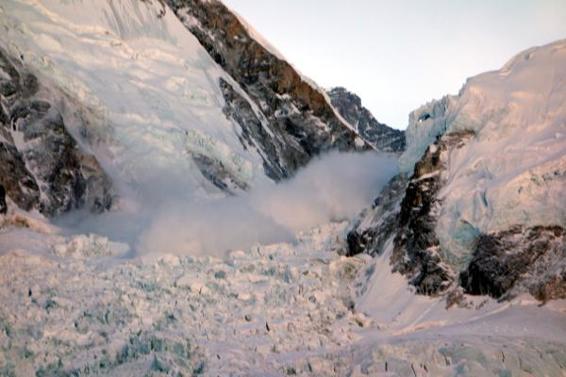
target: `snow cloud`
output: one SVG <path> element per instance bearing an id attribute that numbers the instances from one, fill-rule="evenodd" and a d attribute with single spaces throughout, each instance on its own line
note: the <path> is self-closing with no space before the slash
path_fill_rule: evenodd
<path id="1" fill-rule="evenodd" d="M 269 181 L 257 185 L 248 192 L 235 196 L 203 200 L 203 197 L 187 198 L 187 193 L 177 189 L 172 191 L 171 185 L 157 185 L 137 193 L 139 199 L 122 198 L 121 210 L 94 217 L 85 215 L 72 214 L 60 220 L 60 225 L 65 225 L 79 233 L 92 232 L 104 235 L 114 240 L 128 243 L 136 254 L 161 254 L 208 255 L 221 256 L 227 251 L 247 248 L 257 243 L 265 244 L 293 240 L 297 232 L 335 220 L 350 219 L 369 204 L 398 169 L 396 158 L 373 152 L 362 153 L 330 153 L 314 160 L 290 179 L 276 184 Z M 155 182 L 167 182 L 172 177 L 156 177 Z"/>
<path id="2" fill-rule="evenodd" d="M 224 251 L 249 247 L 256 243 L 291 241 L 297 232 L 334 220 L 348 219 L 354 216 L 372 201 L 383 186 L 397 171 L 396 159 L 373 153 L 357 154 L 343 154 L 333 153 L 315 160 L 289 180 L 278 184 L 264 184 L 240 196 L 223 198 L 205 203 L 190 203 L 180 206 L 178 202 L 166 204 L 138 240 L 138 250 L 145 253 L 206 254 L 221 255 Z"/>

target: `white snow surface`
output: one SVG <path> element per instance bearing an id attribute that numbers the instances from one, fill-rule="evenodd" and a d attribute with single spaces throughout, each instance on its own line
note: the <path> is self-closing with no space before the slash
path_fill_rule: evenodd
<path id="1" fill-rule="evenodd" d="M 239 90 L 239 86 L 215 63 L 193 35 L 183 26 L 170 10 L 159 17 L 163 6 L 157 1 L 124 0 L 114 1 L 7 0 L 0 3 L 0 43 L 14 55 L 18 56 L 42 78 L 49 80 L 92 112 L 92 118 L 84 122 L 73 122 L 69 110 L 65 113 L 67 126 L 76 137 L 88 133 L 94 153 L 119 186 L 125 186 L 132 190 L 157 186 L 174 188 L 181 187 L 192 194 L 199 191 L 206 193 L 217 191 L 202 176 L 190 157 L 190 153 L 204 154 L 222 163 L 225 168 L 241 181 L 251 184 L 255 181 L 265 179 L 261 160 L 255 149 L 245 150 L 238 139 L 239 127 L 228 120 L 221 110 L 225 104 L 217 81 L 222 78 Z M 167 171 L 167 177 L 155 173 Z"/>
<path id="2" fill-rule="evenodd" d="M 224 258 L 176 255 L 177 249 L 135 258 L 129 245 L 94 233 L 69 235 L 36 213 L 21 212 L 9 201 L 9 213 L 0 217 L 0 376 L 56 376 L 67 375 L 144 376 L 187 375 L 226 376 L 455 376 L 566 376 L 566 301 L 554 301 L 542 306 L 525 296 L 503 304 L 484 298 L 467 298 L 469 308 L 447 308 L 444 299 L 415 296 L 403 277 L 392 273 L 388 261 L 390 245 L 382 257 L 341 257 L 346 223 L 331 223 L 298 233 L 297 241 L 235 249 Z M 133 190 L 190 187 L 192 191 L 211 191 L 187 156 L 188 152 L 202 152 L 218 159 L 247 182 L 262 178 L 260 159 L 255 152 L 243 151 L 232 126 L 222 113 L 222 97 L 217 86 L 219 76 L 231 81 L 169 11 L 160 19 L 161 4 L 136 0 L 105 1 L 3 0 L 0 4 L 0 43 L 77 101 L 92 109 L 88 132 L 93 151 L 120 186 Z M 478 134 L 475 147 L 488 152 L 508 147 L 509 159 L 496 155 L 499 166 L 484 160 L 469 176 L 453 170 L 454 192 L 446 193 L 448 203 L 460 203 L 456 184 L 491 182 L 490 191 L 499 182 L 524 182 L 530 200 L 540 194 L 530 176 L 498 175 L 516 158 L 518 164 L 525 164 L 521 147 L 538 148 L 531 171 L 557 163 L 563 170 L 563 116 L 563 84 L 547 93 L 550 118 L 540 120 L 535 112 L 526 114 L 512 106 L 492 109 L 521 148 L 503 142 L 490 124 L 471 123 Z M 545 72 L 553 72 L 558 84 L 564 77 L 564 66 L 554 64 L 554 56 L 564 57 L 564 42 L 536 51 L 528 59 L 545 62 Z M 467 105 L 491 98 L 487 77 L 469 95 Z M 510 66 L 508 73 L 485 74 L 518 84 L 523 58 Z M 454 167 L 475 156 L 468 146 L 450 159 Z M 526 97 L 502 89 L 498 96 L 525 101 L 533 92 L 525 89 Z M 545 186 L 551 201 L 557 198 L 556 186 Z M 157 183 L 155 172 L 168 172 L 167 180 Z M 430 127 L 442 127 L 432 118 L 424 133 L 434 134 Z M 77 123 L 67 122 L 74 134 L 82 134 Z M 539 73 L 543 90 L 547 77 L 551 73 Z M 496 209 L 486 220 L 501 219 Z M 477 179 L 489 171 L 496 179 Z M 541 175 L 541 185 L 554 184 Z M 66 121 L 74 119 L 70 108 Z"/>
<path id="3" fill-rule="evenodd" d="M 482 74 L 469 79 L 458 96 L 448 96 L 439 101 L 429 103 L 411 114 L 407 136 L 408 148 L 401 158 L 401 171 L 410 172 L 427 147 L 439 135 L 452 132 L 471 131 L 475 134 L 464 146 L 442 156 L 446 169 L 441 176 L 446 183 L 439 194 L 442 205 L 436 229 L 442 250 L 454 258 L 455 263 L 465 263 L 471 240 L 478 234 L 502 231 L 514 226 L 557 225 L 566 226 L 566 202 L 563 197 L 566 184 L 566 39 L 545 46 L 532 48 L 517 55 L 500 70 Z"/>
<path id="4" fill-rule="evenodd" d="M 296 242 L 268 245 L 233 251 L 225 258 L 175 256 L 171 254 L 133 259 L 127 258 L 127 246 L 96 235 L 63 236 L 54 226 L 39 227 L 42 218 L 31 218 L 25 213 L 11 210 L 10 215 L 2 217 L 0 274 L 0 375 L 15 376 L 46 375 L 164 376 L 169 375 L 242 376 L 411 376 L 413 372 L 420 376 L 476 376 L 509 375 L 564 376 L 566 365 L 566 301 L 554 301 L 542 307 L 526 296 L 502 305 L 490 299 L 469 299 L 469 307 L 446 309 L 444 300 L 414 295 L 403 277 L 390 272 L 387 254 L 374 260 L 367 256 L 346 258 L 339 255 L 347 223 L 328 224 L 300 234 Z"/>

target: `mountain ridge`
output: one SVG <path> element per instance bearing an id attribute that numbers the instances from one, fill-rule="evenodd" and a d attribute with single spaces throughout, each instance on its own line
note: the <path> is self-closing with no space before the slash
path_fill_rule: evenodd
<path id="1" fill-rule="evenodd" d="M 405 150 L 405 139 L 404 132 L 390 127 L 384 124 L 379 122 L 367 108 L 363 107 L 361 98 L 355 94 L 342 87 L 336 87 L 327 91 L 333 105 L 338 111 L 356 130 L 361 137 L 369 143 L 377 150 L 388 152 L 395 152 L 399 153 Z"/>

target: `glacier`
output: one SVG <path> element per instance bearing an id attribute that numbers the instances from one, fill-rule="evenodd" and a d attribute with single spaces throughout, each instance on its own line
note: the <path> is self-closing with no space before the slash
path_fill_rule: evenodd
<path id="1" fill-rule="evenodd" d="M 295 242 L 256 246 L 230 252 L 225 258 L 164 254 L 133 259 L 127 257 L 128 246 L 97 235 L 62 236 L 54 227 L 21 213 L 12 215 L 29 220 L 29 227 L 13 229 L 8 233 L 19 245 L 0 255 L 0 302 L 0 373 L 9 376 L 44 375 L 48 376 L 101 375 L 123 376 L 156 375 L 227 375 L 278 376 L 293 375 L 380 376 L 409 374 L 444 376 L 462 375 L 479 376 L 539 373 L 550 376 L 562 376 L 564 365 L 564 302 L 554 301 L 542 307 L 528 295 L 506 303 L 483 297 L 474 298 L 467 307 L 447 308 L 445 300 L 416 295 L 403 276 L 392 272 L 386 258 L 373 259 L 366 255 L 348 258 L 341 255 L 346 246 L 342 241 L 348 222 L 324 225 L 299 234 Z"/>

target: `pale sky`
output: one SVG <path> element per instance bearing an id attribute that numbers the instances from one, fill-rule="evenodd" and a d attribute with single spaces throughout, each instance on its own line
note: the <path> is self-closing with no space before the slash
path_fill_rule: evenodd
<path id="1" fill-rule="evenodd" d="M 222 0 L 242 16 L 273 45 L 300 71 L 324 87 L 344 86 L 360 96 L 364 105 L 382 122 L 396 128 L 406 129 L 409 113 L 424 103 L 447 94 L 456 94 L 467 78 L 482 72 L 499 68 L 514 55 L 524 49 L 566 37 L 566 0 L 301 0 Z"/>

